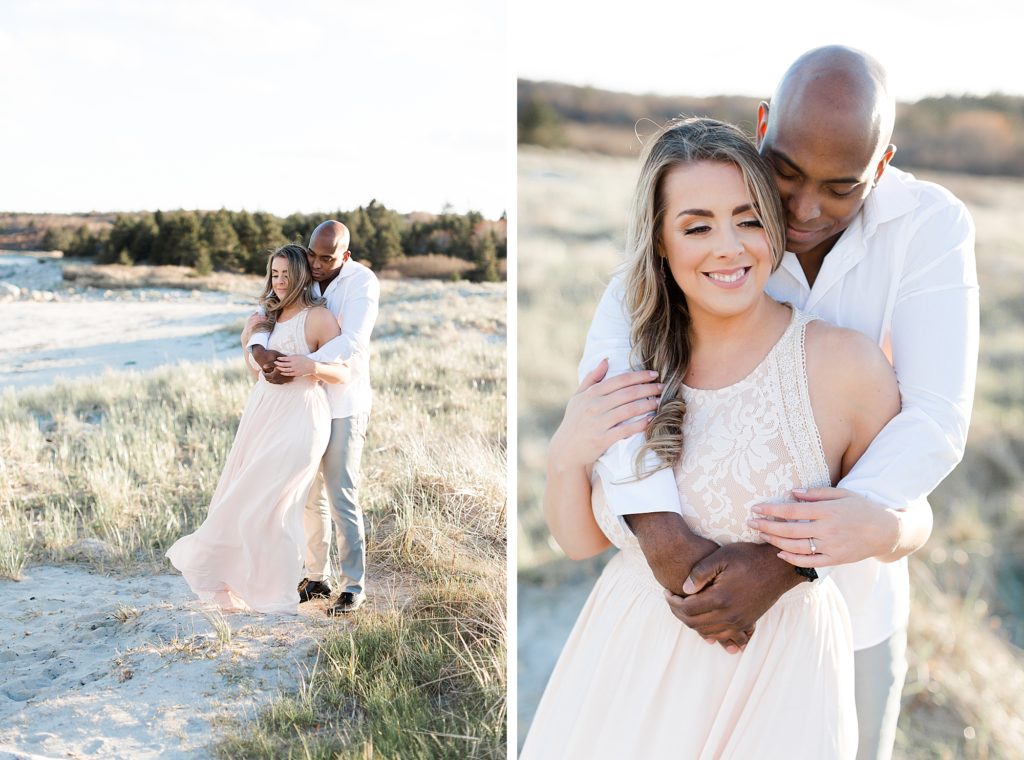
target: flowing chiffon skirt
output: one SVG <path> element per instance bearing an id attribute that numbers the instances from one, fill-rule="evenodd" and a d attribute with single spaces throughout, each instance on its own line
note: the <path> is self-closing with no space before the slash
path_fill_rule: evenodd
<path id="1" fill-rule="evenodd" d="M 297 587 L 302 578 L 304 537 L 303 507 L 330 437 L 331 416 L 324 388 L 303 377 L 284 385 L 269 384 L 261 375 L 248 399 L 229 455 L 209 507 L 209 514 L 197 531 L 178 540 L 165 554 L 201 599 L 215 602 L 224 609 L 297 614 L 298 596 Z"/>
<path id="2" fill-rule="evenodd" d="M 540 703 L 521 756 L 525 760 L 561 760 L 611 758 L 734 760 L 824 760 L 856 756 L 857 728 L 854 698 L 852 638 L 846 606 L 832 580 L 802 583 L 788 592 L 759 620 L 751 640 L 742 652 L 730 655 L 719 644 L 709 644 L 673 616 L 641 553 L 626 549 L 613 557 L 599 578 L 565 646 Z"/>

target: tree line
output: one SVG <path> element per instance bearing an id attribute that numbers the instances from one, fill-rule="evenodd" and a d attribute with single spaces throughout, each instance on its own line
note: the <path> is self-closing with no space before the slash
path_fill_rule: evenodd
<path id="1" fill-rule="evenodd" d="M 93 258 L 100 263 L 192 266 L 200 275 L 218 271 L 264 274 L 269 251 L 289 242 L 306 243 L 315 226 L 329 217 L 342 222 L 350 229 L 352 256 L 379 271 L 407 255 L 443 254 L 475 263 L 468 277 L 483 281 L 498 281 L 498 259 L 507 257 L 507 237 L 504 217 L 499 222 L 487 220 L 477 211 L 459 215 L 446 208 L 440 215 L 422 214 L 402 215 L 374 200 L 351 211 L 309 214 L 295 213 L 283 218 L 266 212 L 235 211 L 224 209 L 216 211 L 159 211 L 118 215 L 109 226 L 49 226 L 40 244 L 47 250 L 61 250 L 68 256 Z"/>
<path id="2" fill-rule="evenodd" d="M 650 135 L 659 125 L 680 114 L 706 116 L 733 123 L 752 136 L 758 98 L 735 96 L 695 97 L 628 94 L 550 82 L 518 81 L 518 142 L 556 148 L 563 147 L 622 156 L 639 154 L 641 143 L 637 136 Z M 986 96 L 949 96 L 925 98 L 912 103 L 898 102 L 893 142 L 897 145 L 896 166 L 985 175 L 1024 176 L 1024 97 L 994 94 Z"/>

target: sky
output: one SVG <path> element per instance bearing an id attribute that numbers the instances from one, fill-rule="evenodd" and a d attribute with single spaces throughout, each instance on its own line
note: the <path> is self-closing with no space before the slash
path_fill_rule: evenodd
<path id="1" fill-rule="evenodd" d="M 3 0 L 0 9 L 0 211 L 54 212 L 218 208 L 264 210 L 281 215 L 352 208 L 374 199 L 399 211 L 477 210 L 495 219 L 514 199 L 514 180 L 505 157 L 514 149 L 514 71 L 508 63 L 506 5 L 502 0 L 435 0 L 429 3 L 400 0 L 304 0 L 300 3 L 235 0 Z"/>
<path id="2" fill-rule="evenodd" d="M 898 100 L 913 101 L 931 95 L 1000 92 L 1024 96 L 1024 47 L 1020 37 L 1024 12 L 1019 4 L 996 0 L 870 0 L 845 3 L 733 0 L 716 3 L 704 2 L 633 0 L 604 10 L 595 4 L 572 1 L 516 0 L 514 18 L 515 36 L 529 52 L 520 56 L 519 76 L 529 79 L 558 81 L 625 92 L 704 96 L 724 94 L 768 97 L 785 70 L 802 52 L 824 44 L 843 44 L 859 48 L 879 59 L 889 72 L 890 84 Z"/>

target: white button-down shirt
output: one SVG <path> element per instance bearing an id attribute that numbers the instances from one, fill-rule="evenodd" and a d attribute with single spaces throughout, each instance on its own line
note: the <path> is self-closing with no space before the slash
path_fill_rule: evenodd
<path id="1" fill-rule="evenodd" d="M 879 434 L 848 475 L 838 485 L 888 506 L 902 507 L 925 499 L 963 457 L 975 388 L 979 331 L 973 221 L 964 205 L 945 189 L 889 166 L 863 208 L 826 257 L 811 288 L 795 255 L 788 252 L 766 286 L 769 294 L 839 326 L 856 329 L 875 339 L 895 367 L 903 409 Z M 855 649 L 871 647 L 906 625 L 909 613 L 909 581 L 906 558 L 890 564 L 871 559 L 832 569 L 830 574 L 843 592 L 852 616 Z M 595 469 L 612 510 L 620 515 L 660 511 L 691 512 L 680 500 L 671 469 L 663 469 L 644 479 L 636 480 L 632 463 L 644 438 L 640 434 L 612 446 L 598 461 Z M 610 376 L 630 369 L 629 319 L 623 307 L 624 281 L 620 274 L 610 282 L 595 314 L 579 369 L 581 378 L 607 356 Z"/>
<path id="2" fill-rule="evenodd" d="M 313 289 L 314 295 L 324 297 L 327 302 L 326 307 L 338 318 L 341 334 L 310 355 L 311 360 L 321 362 L 348 362 L 352 373 L 350 382 L 342 384 L 326 384 L 332 418 L 342 418 L 370 412 L 372 403 L 369 367 L 370 337 L 378 314 L 380 289 L 378 279 L 368 267 L 350 258 L 343 266 L 341 271 L 328 285 L 325 291 L 321 292 L 319 283 L 314 283 Z M 248 343 L 249 347 L 258 344 L 266 347 L 269 337 L 269 333 L 254 333 Z"/>

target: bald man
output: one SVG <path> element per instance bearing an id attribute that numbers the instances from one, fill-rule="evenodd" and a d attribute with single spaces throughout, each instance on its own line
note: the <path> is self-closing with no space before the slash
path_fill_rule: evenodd
<path id="1" fill-rule="evenodd" d="M 632 466 L 643 435 L 615 443 L 595 465 L 609 506 L 631 527 L 657 578 L 673 578 L 669 603 L 675 615 L 697 632 L 735 652 L 756 632 L 756 621 L 786 591 L 801 582 L 837 582 L 850 610 L 855 645 L 856 693 L 860 739 L 858 759 L 891 757 L 904 677 L 909 588 L 906 556 L 925 543 L 933 518 L 926 497 L 962 458 L 973 399 L 978 350 L 978 292 L 974 255 L 974 225 L 964 205 L 944 189 L 889 166 L 897 148 L 891 144 L 895 107 L 881 65 L 860 51 L 832 45 L 807 52 L 788 69 L 770 102 L 758 107 L 756 135 L 760 151 L 772 167 L 786 212 L 787 253 L 766 287 L 772 296 L 843 327 L 858 329 L 878 342 L 894 366 L 901 390 L 902 412 L 885 427 L 839 487 L 794 494 L 790 504 L 762 504 L 752 510 L 750 524 L 767 542 L 728 544 L 705 556 L 705 542 L 694 541 L 682 516 L 694 513 L 680 499 L 670 468 L 637 480 Z M 607 356 L 610 376 L 630 369 L 629 320 L 623 305 L 624 283 L 619 276 L 609 284 L 592 323 L 580 369 L 581 379 Z"/>
<path id="2" fill-rule="evenodd" d="M 329 558 L 332 516 L 340 560 L 338 575 L 341 593 L 327 612 L 331 615 L 356 611 L 365 599 L 366 551 L 364 521 L 358 499 L 361 459 L 373 397 L 369 379 L 369 341 L 378 312 L 379 284 L 371 269 L 351 259 L 349 230 L 341 223 L 330 219 L 320 224 L 311 235 L 306 253 L 314 281 L 313 294 L 324 297 L 331 312 L 338 318 L 341 334 L 312 354 L 280 357 L 266 351 L 267 333 L 255 333 L 248 343 L 255 361 L 263 368 L 268 381 L 280 383 L 315 372 L 315 362 L 346 362 L 352 369 L 349 383 L 326 385 L 332 416 L 331 437 L 306 505 L 305 518 L 306 551 L 305 560 L 307 576 L 299 585 L 300 602 L 332 594 L 328 579 L 331 574 Z"/>

